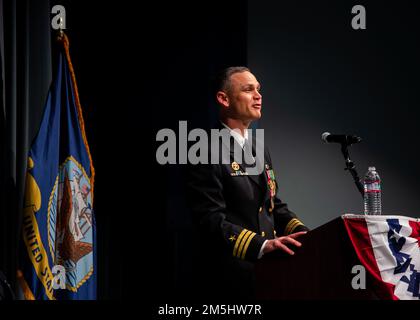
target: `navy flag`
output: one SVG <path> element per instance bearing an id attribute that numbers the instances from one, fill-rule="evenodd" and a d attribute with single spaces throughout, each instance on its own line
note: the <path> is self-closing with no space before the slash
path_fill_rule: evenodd
<path id="1" fill-rule="evenodd" d="M 94 170 L 85 133 L 82 113 L 74 73 L 69 54 L 69 45 L 67 37 L 63 34 L 59 40 L 63 46 L 59 53 L 57 71 L 49 92 L 40 129 L 29 151 L 25 191 L 22 235 L 23 239 L 20 268 L 18 272 L 19 284 L 25 299 L 49 300 L 60 299 L 96 299 L 96 260 L 95 221 L 93 209 Z"/>

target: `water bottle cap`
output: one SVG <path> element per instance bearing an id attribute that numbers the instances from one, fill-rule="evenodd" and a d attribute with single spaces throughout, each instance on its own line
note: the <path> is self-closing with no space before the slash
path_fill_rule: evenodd
<path id="1" fill-rule="evenodd" d="M 376 171 L 376 168 L 374 166 L 370 166 L 369 168 L 368 166 L 368 171 Z"/>

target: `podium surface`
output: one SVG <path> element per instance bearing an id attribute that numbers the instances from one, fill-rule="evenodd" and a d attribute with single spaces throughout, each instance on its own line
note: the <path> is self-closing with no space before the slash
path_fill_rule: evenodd
<path id="1" fill-rule="evenodd" d="M 292 256 L 280 251 L 275 251 L 265 255 L 255 265 L 256 279 L 256 299 L 297 299 L 356 300 L 374 300 L 378 299 L 373 290 L 371 277 L 366 270 L 366 289 L 353 289 L 352 280 L 357 274 L 352 272 L 352 268 L 357 265 L 361 265 L 347 233 L 342 218 L 339 217 L 311 231 L 298 239 L 302 244 L 301 248 L 292 247 L 296 254 Z"/>

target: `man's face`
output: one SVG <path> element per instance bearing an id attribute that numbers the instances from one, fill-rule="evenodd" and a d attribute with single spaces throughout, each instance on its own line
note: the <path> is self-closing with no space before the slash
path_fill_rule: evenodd
<path id="1" fill-rule="evenodd" d="M 229 104 L 229 116 L 235 119 L 250 121 L 257 120 L 261 117 L 262 97 L 260 93 L 260 84 L 252 73 L 246 71 L 233 74 L 230 78 L 230 89 L 226 92 Z"/>

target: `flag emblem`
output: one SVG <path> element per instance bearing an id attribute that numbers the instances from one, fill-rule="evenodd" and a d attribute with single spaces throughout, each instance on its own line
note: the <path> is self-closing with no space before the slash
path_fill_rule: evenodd
<path id="1" fill-rule="evenodd" d="M 53 190 L 50 197 L 51 201 L 48 208 L 48 236 L 50 252 L 53 259 L 54 265 L 61 265 L 65 267 L 67 280 L 67 288 L 73 291 L 75 291 L 89 278 L 93 271 L 93 259 L 92 252 L 93 248 L 92 221 L 92 200 L 90 192 L 91 188 L 89 179 L 83 168 L 73 157 L 69 157 L 60 167 Z"/>

